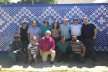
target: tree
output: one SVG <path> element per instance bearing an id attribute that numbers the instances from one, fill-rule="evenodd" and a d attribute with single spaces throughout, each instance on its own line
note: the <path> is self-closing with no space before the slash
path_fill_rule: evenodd
<path id="1" fill-rule="evenodd" d="M 56 4 L 58 2 L 55 0 L 33 0 L 34 2 L 34 4 Z M 32 0 L 22 0 L 17 3 L 19 4 L 32 4 Z"/>
<path id="2" fill-rule="evenodd" d="M 10 4 L 10 0 L 0 0 L 0 4 Z"/>

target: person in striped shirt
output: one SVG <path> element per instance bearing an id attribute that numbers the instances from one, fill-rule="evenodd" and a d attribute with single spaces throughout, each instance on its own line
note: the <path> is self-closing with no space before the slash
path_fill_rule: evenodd
<path id="1" fill-rule="evenodd" d="M 72 36 L 72 40 L 70 41 L 71 49 L 71 58 L 74 58 L 79 60 L 79 62 L 83 63 L 84 61 L 85 49 L 85 47 L 82 42 L 77 39 L 77 36 Z"/>
<path id="2" fill-rule="evenodd" d="M 30 63 L 33 59 L 36 63 L 37 61 L 37 59 L 36 59 L 38 52 L 38 45 L 39 45 L 36 41 L 36 36 L 33 36 L 31 40 L 31 42 L 28 46 L 28 63 Z"/>

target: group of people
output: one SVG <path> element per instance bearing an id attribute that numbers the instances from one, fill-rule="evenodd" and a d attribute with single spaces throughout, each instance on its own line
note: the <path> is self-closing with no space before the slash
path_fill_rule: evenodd
<path id="1" fill-rule="evenodd" d="M 58 62 L 64 61 L 68 61 L 70 58 L 71 60 L 75 59 L 82 63 L 85 61 L 85 58 L 90 58 L 95 61 L 96 61 L 95 51 L 94 46 L 97 33 L 97 29 L 95 25 L 91 23 L 88 22 L 87 18 L 83 18 L 82 20 L 83 24 L 78 24 L 78 20 L 76 19 L 73 20 L 73 24 L 69 24 L 68 21 L 69 20 L 65 18 L 64 20 L 63 18 L 63 24 L 59 24 L 59 22 L 55 20 L 51 28 L 48 21 L 44 21 L 43 25 L 39 27 L 37 27 L 37 23 L 36 21 L 32 21 L 32 27 L 28 27 L 28 24 L 25 22 L 23 23 L 21 28 L 19 29 L 18 34 L 18 35 L 13 38 L 15 39 L 10 46 L 10 54 L 9 54 L 11 58 L 15 61 L 17 61 L 23 57 L 24 61 L 31 63 L 32 61 L 37 62 L 39 61 L 37 59 L 39 55 L 40 57 L 41 55 L 43 63 L 44 62 L 47 62 L 49 54 L 51 58 L 50 61 L 50 63 L 53 64 L 56 56 Z"/>

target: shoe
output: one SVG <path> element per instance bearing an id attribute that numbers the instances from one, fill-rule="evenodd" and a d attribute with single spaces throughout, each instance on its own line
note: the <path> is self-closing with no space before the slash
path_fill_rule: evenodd
<path id="1" fill-rule="evenodd" d="M 54 64 L 54 61 L 51 61 L 50 64 Z"/>

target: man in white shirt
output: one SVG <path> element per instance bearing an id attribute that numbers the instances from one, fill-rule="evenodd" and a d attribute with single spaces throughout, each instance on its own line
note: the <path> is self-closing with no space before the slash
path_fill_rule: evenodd
<path id="1" fill-rule="evenodd" d="M 71 27 L 71 35 L 73 36 L 77 36 L 78 40 L 81 40 L 81 29 L 82 25 L 78 24 L 78 20 L 76 18 L 75 20 L 74 18 L 73 23 L 70 27 Z"/>

